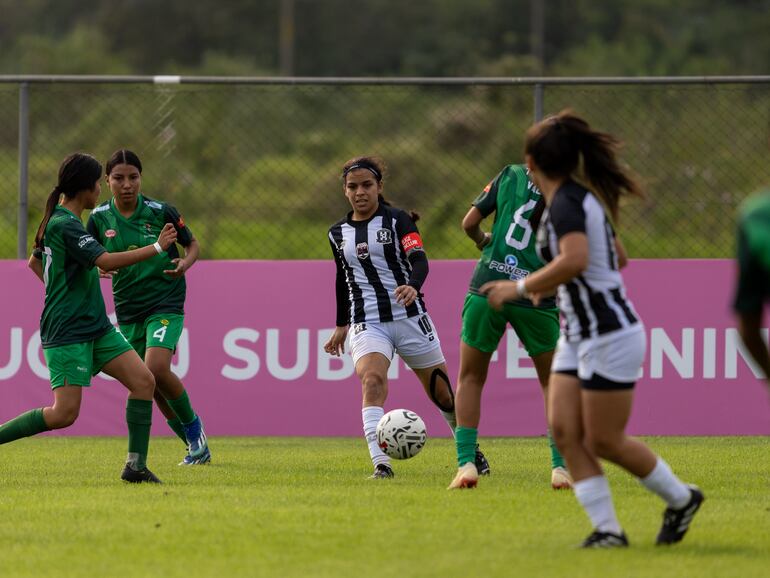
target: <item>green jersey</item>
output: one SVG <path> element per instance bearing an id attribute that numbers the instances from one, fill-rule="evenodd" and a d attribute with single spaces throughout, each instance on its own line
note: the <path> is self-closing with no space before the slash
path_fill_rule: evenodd
<path id="1" fill-rule="evenodd" d="M 186 294 L 185 276 L 174 278 L 162 272 L 176 267 L 171 261 L 180 256 L 176 245 L 172 245 L 167 251 L 147 260 L 119 270 L 112 278 L 113 293 L 118 324 L 140 323 L 153 314 L 162 313 L 183 314 Z M 166 223 L 172 223 L 177 231 L 177 240 L 183 247 L 188 247 L 193 239 L 192 233 L 177 210 L 169 204 L 148 198 L 140 194 L 133 214 L 127 218 L 121 215 L 112 198 L 92 210 L 87 229 L 109 252 L 121 252 L 153 244 Z"/>
<path id="2" fill-rule="evenodd" d="M 98 272 L 94 267 L 95 260 L 106 251 L 86 230 L 78 217 L 63 207 L 57 206 L 47 224 L 42 241 L 43 249 L 35 254 L 42 259 L 46 297 L 40 324 L 41 343 L 44 348 L 94 341 L 113 329 L 107 315 L 99 284 Z"/>
<path id="3" fill-rule="evenodd" d="M 521 165 L 507 165 L 472 203 L 485 218 L 494 212 L 495 216 L 492 228 L 492 240 L 483 250 L 470 283 L 470 293 L 480 295 L 479 289 L 484 283 L 495 280 L 515 280 L 523 278 L 544 265 L 536 252 L 536 223 L 530 222 L 536 210 L 541 215 L 543 202 L 541 193 L 529 179 L 525 167 Z M 541 300 L 540 307 L 552 309 L 555 305 L 555 298 Z M 533 307 L 530 300 L 518 300 L 516 304 Z M 539 221 L 539 215 L 535 220 Z"/>
<path id="4" fill-rule="evenodd" d="M 750 197 L 740 208 L 738 227 L 738 259 L 739 273 L 734 305 L 736 311 L 747 313 L 761 311 L 764 302 L 770 298 L 770 190 Z"/>

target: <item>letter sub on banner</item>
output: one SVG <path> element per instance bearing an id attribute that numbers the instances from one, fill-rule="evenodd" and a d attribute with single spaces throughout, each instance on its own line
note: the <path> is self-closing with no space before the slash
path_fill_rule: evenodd
<path id="1" fill-rule="evenodd" d="M 222 368 L 221 373 L 226 378 L 237 381 L 242 381 L 250 379 L 258 374 L 260 367 L 260 360 L 256 352 L 237 343 L 242 340 L 256 343 L 260 335 L 258 331 L 250 328 L 236 328 L 229 331 L 225 336 L 223 342 L 224 352 L 229 356 L 237 360 L 245 362 L 245 366 L 240 368 L 227 364 Z"/>

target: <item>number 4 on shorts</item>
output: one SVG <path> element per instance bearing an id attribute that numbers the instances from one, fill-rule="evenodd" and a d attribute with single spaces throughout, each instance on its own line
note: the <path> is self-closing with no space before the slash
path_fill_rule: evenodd
<path id="1" fill-rule="evenodd" d="M 167 326 L 163 325 L 152 334 L 152 337 L 160 341 L 161 342 L 163 342 L 167 330 Z"/>

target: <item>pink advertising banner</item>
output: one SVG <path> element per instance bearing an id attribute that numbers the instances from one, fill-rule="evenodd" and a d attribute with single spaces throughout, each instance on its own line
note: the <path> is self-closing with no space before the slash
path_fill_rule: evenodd
<path id="1" fill-rule="evenodd" d="M 175 371 L 181 376 L 210 435 L 358 436 L 361 432 L 360 389 L 349 355 L 334 359 L 321 350 L 334 325 L 334 264 L 330 261 L 202 261 L 189 271 L 185 329 L 175 357 Z M 629 429 L 634 434 L 675 435 L 754 435 L 770 433 L 770 397 L 740 344 L 729 307 L 734 276 L 731 260 L 636 260 L 624 271 L 629 293 L 645 323 L 649 347 Z M 51 404 L 52 397 L 39 339 L 38 322 L 43 302 L 43 286 L 21 261 L 0 261 L 3 297 L 0 301 L 0 423 L 28 409 Z M 485 436 L 531 436 L 545 433 L 543 401 L 533 368 L 514 333 L 509 330 L 493 359 L 483 399 L 480 433 Z M 434 261 L 425 288 L 426 302 L 441 339 L 451 377 L 456 376 L 462 305 L 474 261 Z M 98 375 L 85 395 L 77 423 L 61 433 L 72 435 L 124 435 L 125 389 L 118 383 Z M 411 373 L 400 361 L 391 365 L 388 409 L 406 407 L 423 415 L 430 435 L 449 436 L 448 428 Z M 161 415 L 155 411 L 153 434 L 170 434 Z M 113 311 L 109 281 L 102 281 L 109 314 Z"/>

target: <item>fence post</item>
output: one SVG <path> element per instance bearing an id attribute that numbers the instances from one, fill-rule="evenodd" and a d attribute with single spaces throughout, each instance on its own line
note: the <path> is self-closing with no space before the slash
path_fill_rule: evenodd
<path id="1" fill-rule="evenodd" d="M 538 122 L 543 119 L 544 113 L 544 85 L 540 83 L 536 83 L 534 86 L 534 122 Z"/>
<path id="2" fill-rule="evenodd" d="M 28 176 L 29 154 L 29 86 L 27 82 L 21 82 L 19 92 L 19 140 L 18 144 L 19 152 L 19 191 L 17 243 L 17 258 L 26 259 L 27 253 L 28 203 Z"/>

